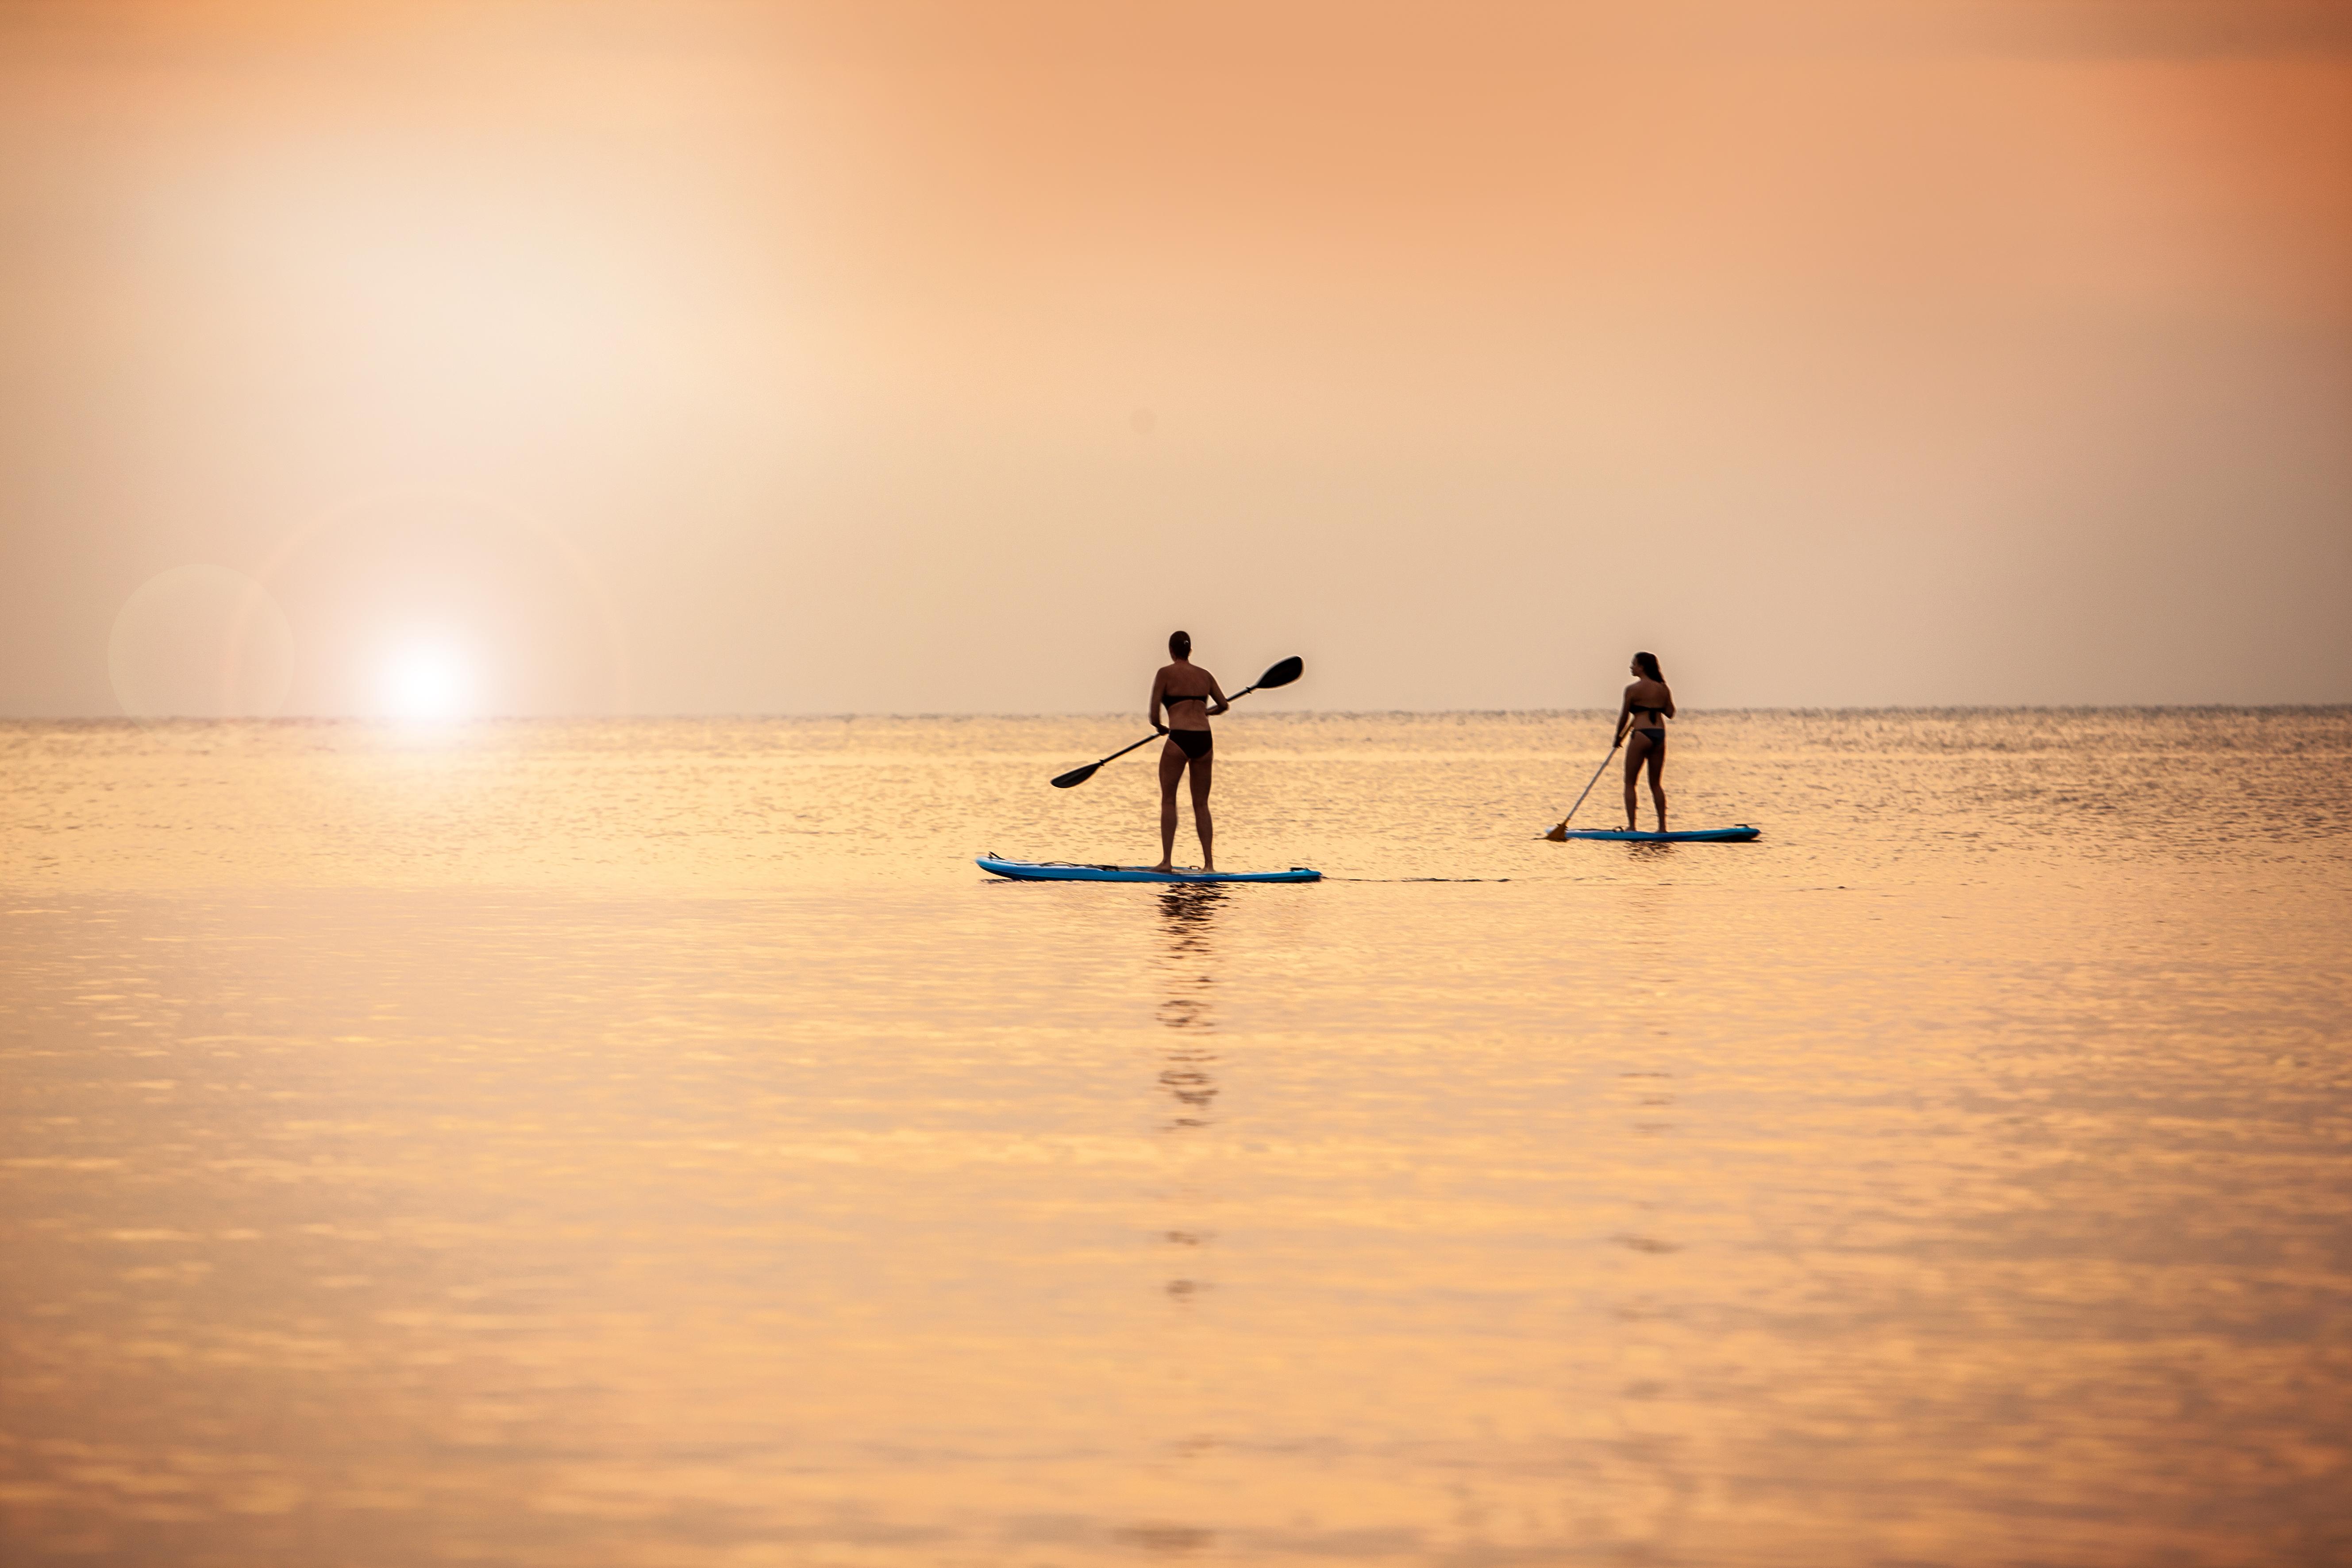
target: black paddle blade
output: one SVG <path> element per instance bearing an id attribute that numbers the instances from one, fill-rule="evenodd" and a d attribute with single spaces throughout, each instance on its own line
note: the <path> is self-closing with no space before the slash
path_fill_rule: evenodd
<path id="1" fill-rule="evenodd" d="M 1267 689 L 1284 686 L 1296 681 L 1303 674 L 1303 659 L 1297 656 L 1292 656 L 1269 668 L 1255 684 L 1258 689 Z"/>
<path id="2" fill-rule="evenodd" d="M 1050 782 L 1055 788 L 1067 789 L 1081 784 L 1091 778 L 1102 764 L 1097 763 L 1085 765 L 1055 777 Z"/>

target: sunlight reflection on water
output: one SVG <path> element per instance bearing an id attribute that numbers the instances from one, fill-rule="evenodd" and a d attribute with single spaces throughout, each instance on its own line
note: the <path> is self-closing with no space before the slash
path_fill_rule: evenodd
<path id="1" fill-rule="evenodd" d="M 7 1358 L 0 1365 L 0 1500 L 12 1563 L 684 1564 L 1190 1562 L 2319 1563 L 2346 1555 L 2352 1271 L 2343 937 L 2352 908 L 2352 714 L 2222 711 L 1694 715 L 1668 769 L 1680 822 L 1757 821 L 1752 847 L 1538 843 L 1593 765 L 1593 716 L 1265 716 L 1220 726 L 1220 860 L 1325 868 L 1318 887 L 1178 889 L 992 883 L 971 853 L 1134 858 L 1156 848 L 1144 767 L 1055 793 L 1044 778 L 1133 738 L 1117 720 L 905 720 L 484 726 L 428 747 L 364 725 L 4 726 Z"/>

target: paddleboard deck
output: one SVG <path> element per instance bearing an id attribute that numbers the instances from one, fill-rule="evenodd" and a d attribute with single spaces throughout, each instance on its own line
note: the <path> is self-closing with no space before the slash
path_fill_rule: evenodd
<path id="1" fill-rule="evenodd" d="M 1129 882 L 1169 884 L 1281 883 L 1312 882 L 1321 880 L 1321 872 L 1301 867 L 1276 872 L 1161 872 L 1144 867 L 1055 862 L 1025 862 L 981 856 L 975 863 L 985 871 L 1006 879 L 1030 880 Z"/>
<path id="2" fill-rule="evenodd" d="M 1689 831 L 1660 832 L 1604 829 L 1568 830 L 1563 837 L 1568 840 L 1593 840 L 1635 842 L 1749 842 L 1759 836 L 1761 830 L 1744 824 L 1730 827 Z"/>

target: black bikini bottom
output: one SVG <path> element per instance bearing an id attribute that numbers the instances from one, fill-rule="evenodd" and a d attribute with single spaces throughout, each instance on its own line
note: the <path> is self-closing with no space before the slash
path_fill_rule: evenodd
<path id="1" fill-rule="evenodd" d="M 1172 730 L 1169 731 L 1169 739 L 1178 745 L 1188 758 L 1197 760 L 1209 754 L 1213 746 L 1213 732 L 1205 730 Z"/>
<path id="2" fill-rule="evenodd" d="M 1661 728 L 1637 729 L 1633 731 L 1633 735 L 1650 740 L 1654 747 L 1663 745 L 1665 739 L 1665 731 L 1662 727 Z"/>

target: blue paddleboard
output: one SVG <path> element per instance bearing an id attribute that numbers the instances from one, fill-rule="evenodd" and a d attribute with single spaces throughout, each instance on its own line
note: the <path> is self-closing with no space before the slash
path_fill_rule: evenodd
<path id="1" fill-rule="evenodd" d="M 1607 829 L 1569 830 L 1564 836 L 1567 840 L 1595 840 L 1637 842 L 1745 842 L 1758 838 L 1761 830 L 1745 824 L 1730 827 L 1693 831 L 1653 832 Z"/>
<path id="2" fill-rule="evenodd" d="M 1310 882 L 1320 880 L 1320 872 L 1296 867 L 1285 871 L 1248 873 L 1177 871 L 1167 874 L 1144 867 L 1047 862 L 1022 862 L 982 856 L 975 864 L 993 875 L 1014 879 L 1198 884 L 1205 883 Z"/>

